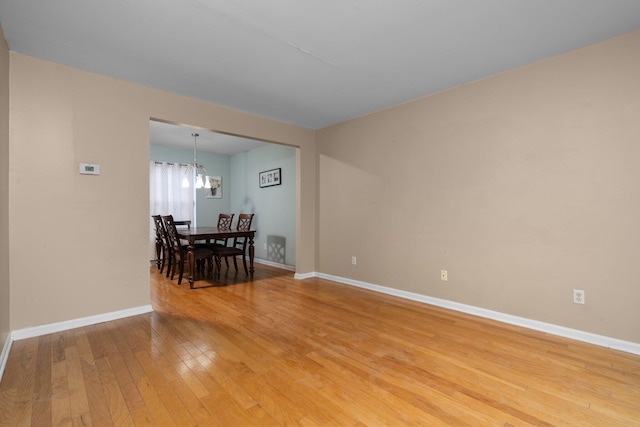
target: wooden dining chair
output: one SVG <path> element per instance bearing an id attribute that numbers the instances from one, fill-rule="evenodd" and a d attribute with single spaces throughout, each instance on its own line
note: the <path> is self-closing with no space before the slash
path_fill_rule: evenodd
<path id="1" fill-rule="evenodd" d="M 166 216 L 162 216 L 170 243 L 173 256 L 171 274 L 170 278 L 173 280 L 176 268 L 177 266 L 179 274 L 178 283 L 180 285 L 184 274 L 184 265 L 188 260 L 188 250 L 182 243 L 172 216 L 171 214 Z M 195 278 L 197 272 L 204 273 L 205 263 L 211 273 L 214 254 L 212 250 L 204 247 L 196 247 L 193 252 L 196 263 L 195 270 L 192 274 Z"/>
<path id="2" fill-rule="evenodd" d="M 187 230 L 191 228 L 191 220 L 174 220 L 176 227 L 182 226 L 186 226 Z"/>
<path id="3" fill-rule="evenodd" d="M 248 270 L 246 260 L 246 251 L 248 240 L 246 237 L 235 237 L 231 246 L 212 246 L 211 248 L 213 251 L 218 271 L 220 271 L 221 265 L 221 259 L 224 258 L 228 268 L 228 257 L 232 257 L 234 265 L 236 271 L 238 271 L 237 260 L 237 256 L 242 256 L 243 266 L 246 274 L 248 274 Z M 239 231 L 250 231 L 252 221 L 255 214 L 246 214 L 240 213 L 238 216 L 238 221 L 236 229 Z"/>
<path id="4" fill-rule="evenodd" d="M 218 219 L 217 228 L 221 230 L 231 230 L 233 219 L 236 214 L 228 214 L 220 213 Z M 204 247 L 213 250 L 214 246 L 228 246 L 228 238 L 219 238 L 221 239 L 216 239 L 212 242 L 208 240 L 206 243 L 196 243 L 196 247 Z M 229 266 L 228 259 L 225 256 L 225 262 L 228 269 Z"/>
<path id="5" fill-rule="evenodd" d="M 217 228 L 221 230 L 231 230 L 232 222 L 235 214 L 226 214 L 220 213 L 218 219 Z M 213 245 L 219 245 L 226 246 L 228 238 L 219 238 L 221 239 L 216 239 L 212 242 L 208 239 L 206 243 L 197 243 L 196 246 L 200 246 L 209 248 Z"/>
<path id="6" fill-rule="evenodd" d="M 172 267 L 172 261 L 173 257 L 171 247 L 165 226 L 163 221 L 161 215 L 153 215 L 152 217 L 154 221 L 156 233 L 156 264 L 160 273 L 162 273 L 166 265 L 167 268 L 166 277 L 169 277 L 170 271 Z"/>

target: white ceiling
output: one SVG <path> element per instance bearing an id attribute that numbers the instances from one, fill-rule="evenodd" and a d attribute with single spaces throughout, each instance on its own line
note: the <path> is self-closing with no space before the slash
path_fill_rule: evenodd
<path id="1" fill-rule="evenodd" d="M 193 150 L 195 142 L 198 152 L 204 151 L 232 155 L 241 152 L 249 151 L 265 144 L 265 142 L 207 131 L 174 125 L 156 121 L 150 121 L 150 143 L 155 145 Z M 198 134 L 197 140 L 193 135 L 194 133 Z"/>
<path id="2" fill-rule="evenodd" d="M 10 48 L 14 51 L 309 128 L 317 129 L 481 78 L 640 28 L 640 0 L 228 0 L 0 0 L 0 21 Z"/>

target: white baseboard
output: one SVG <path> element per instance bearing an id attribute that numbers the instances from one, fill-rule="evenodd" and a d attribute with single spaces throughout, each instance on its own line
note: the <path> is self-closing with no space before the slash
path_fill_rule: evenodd
<path id="1" fill-rule="evenodd" d="M 12 344 L 13 341 L 11 332 L 9 333 L 6 340 L 3 348 L 1 353 L 0 354 L 0 380 L 1 382 L 3 376 L 4 370 L 5 369 L 9 354 Z"/>
<path id="2" fill-rule="evenodd" d="M 66 321 L 45 325 L 16 330 L 11 333 L 12 340 L 18 340 L 30 338 L 57 332 L 86 326 L 137 315 L 147 313 L 153 311 L 152 305 L 145 305 L 128 309 Z"/>
<path id="3" fill-rule="evenodd" d="M 315 277 L 320 277 L 319 273 L 313 272 L 309 272 L 311 273 L 297 273 L 294 275 L 294 279 L 301 280 L 302 280 Z"/>
<path id="4" fill-rule="evenodd" d="M 316 277 L 366 289 L 453 310 L 518 326 L 584 342 L 633 354 L 640 355 L 640 344 L 560 326 L 494 311 L 455 302 L 373 284 L 321 273 L 308 273 L 300 275 L 296 274 L 295 279 L 303 279 Z"/>
<path id="5" fill-rule="evenodd" d="M 258 258 L 254 258 L 254 263 L 257 263 L 271 266 L 291 271 L 295 271 L 295 267 L 293 266 L 288 265 L 274 262 Z"/>

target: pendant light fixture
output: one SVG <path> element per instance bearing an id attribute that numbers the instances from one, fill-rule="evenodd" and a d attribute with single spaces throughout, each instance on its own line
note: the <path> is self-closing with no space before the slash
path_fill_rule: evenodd
<path id="1" fill-rule="evenodd" d="M 197 139 L 200 135 L 197 133 L 191 133 L 194 138 L 194 160 L 193 165 L 187 165 L 187 171 L 185 171 L 185 176 L 182 182 L 182 187 L 186 188 L 190 187 L 190 181 L 186 174 L 190 171 L 193 167 L 193 174 L 195 177 L 195 189 L 206 188 L 211 188 L 209 177 L 205 168 L 197 163 Z"/>

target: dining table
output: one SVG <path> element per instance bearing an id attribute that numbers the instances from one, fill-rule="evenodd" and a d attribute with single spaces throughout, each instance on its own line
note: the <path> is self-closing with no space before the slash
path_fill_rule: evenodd
<path id="1" fill-rule="evenodd" d="M 229 229 L 220 229 L 216 227 L 193 227 L 195 228 L 177 229 L 178 235 L 181 239 L 188 241 L 188 251 L 187 256 L 189 267 L 189 287 L 194 290 L 194 274 L 195 262 L 194 251 L 196 243 L 204 241 L 207 242 L 223 239 L 232 239 L 238 237 L 243 237 L 248 239 L 249 271 L 250 275 L 254 273 L 254 255 L 255 251 L 254 246 L 254 242 L 255 230 L 250 230 L 244 231 Z M 219 265 L 216 262 L 216 276 L 220 276 Z"/>

